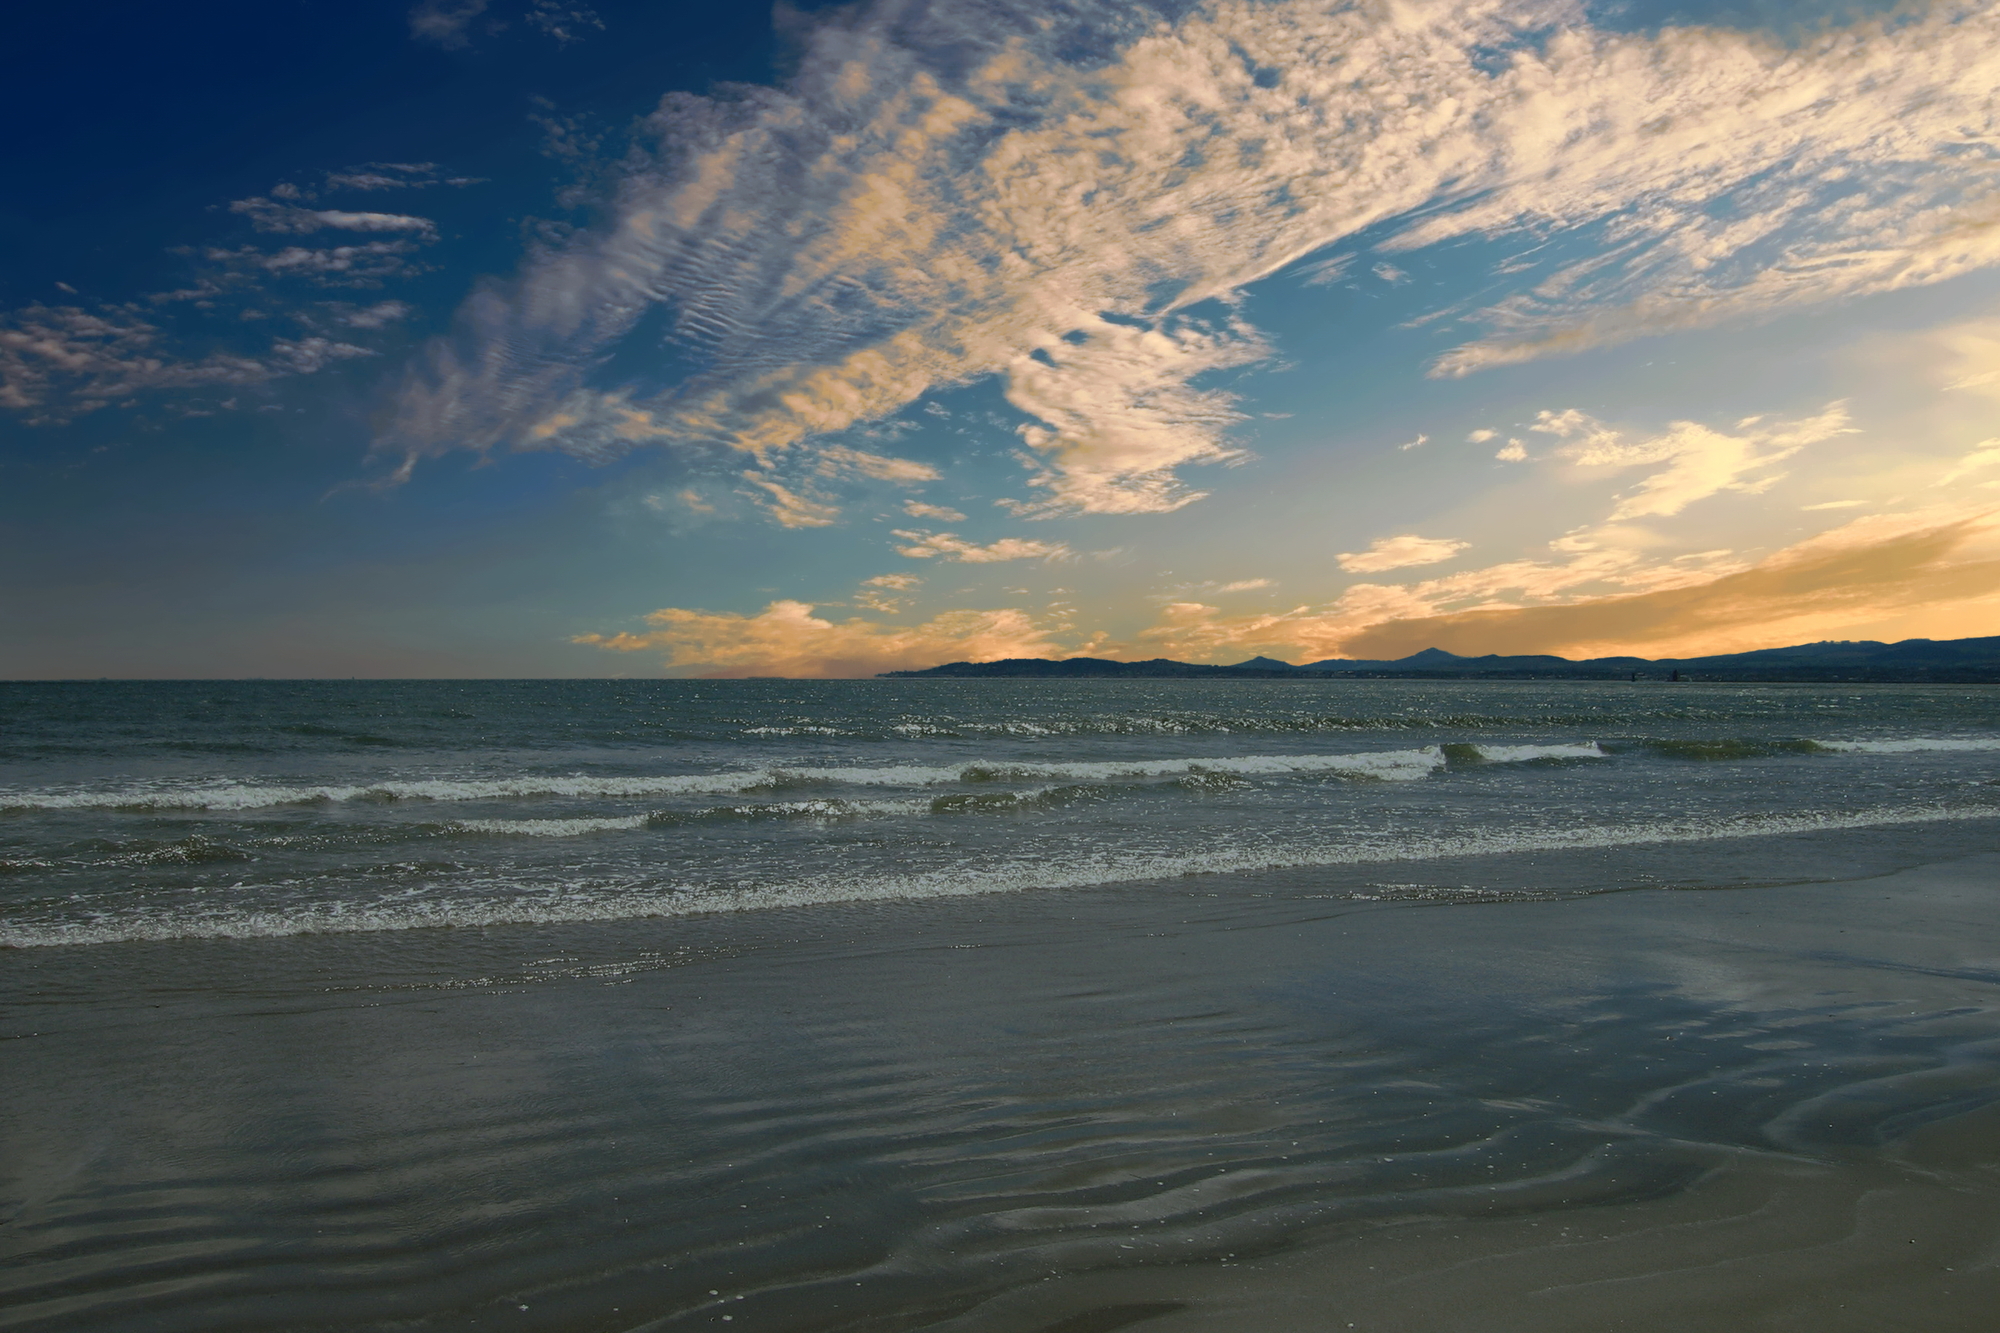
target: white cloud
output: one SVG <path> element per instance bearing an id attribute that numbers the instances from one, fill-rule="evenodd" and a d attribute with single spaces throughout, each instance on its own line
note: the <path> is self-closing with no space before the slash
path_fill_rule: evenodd
<path id="1" fill-rule="evenodd" d="M 964 563 L 991 563 L 1027 559 L 1053 559 L 1070 555 L 1067 544 L 1017 538 L 1003 538 L 983 546 L 960 538 L 954 534 L 917 531 L 894 530 L 895 536 L 912 544 L 896 548 L 905 557 L 924 559 L 941 557 Z"/>
<path id="2" fill-rule="evenodd" d="M 378 329 L 407 318 L 414 313 L 414 307 L 402 301 L 385 300 L 363 308 L 347 311 L 339 316 L 340 322 L 349 327 L 367 329 Z"/>
<path id="3" fill-rule="evenodd" d="M 902 591 L 909 591 L 921 585 L 923 580 L 920 576 L 900 573 L 893 573 L 875 576 L 864 581 L 864 586 Z"/>
<path id="4" fill-rule="evenodd" d="M 1400 451 L 1408 451 L 1416 449 L 1427 443 L 1429 439 L 1427 434 L 1420 433 L 1412 439 L 1397 446 Z"/>
<path id="5" fill-rule="evenodd" d="M 1348 253 L 1306 264 L 1298 271 L 1306 286 L 1322 286 L 1331 285 L 1345 275 L 1355 259 L 1355 254 Z"/>
<path id="6" fill-rule="evenodd" d="M 1513 462 L 1527 461 L 1528 457 L 1524 443 L 1519 438 L 1509 437 L 1506 444 L 1493 455 L 1497 460 Z"/>
<path id="7" fill-rule="evenodd" d="M 1472 431 L 1466 437 L 1466 442 L 1474 444 L 1483 444 L 1497 438 L 1498 432 L 1488 428 L 1480 428 Z"/>
<path id="8" fill-rule="evenodd" d="M 435 235 L 435 225 L 430 219 L 407 215 L 327 209 L 310 209 L 260 196 L 231 202 L 230 212 L 248 216 L 255 230 L 275 233 L 302 234 L 328 229 L 368 232 L 414 232 L 429 237 Z"/>
<path id="9" fill-rule="evenodd" d="M 965 513 L 947 507 L 911 500 L 902 505 L 904 512 L 912 517 L 933 519 L 945 522 L 962 522 L 968 517 Z"/>
<path id="10" fill-rule="evenodd" d="M 1689 421 L 1675 422 L 1663 433 L 1633 441 L 1575 409 L 1559 414 L 1542 412 L 1534 429 L 1567 440 L 1557 453 L 1580 466 L 1624 468 L 1666 461 L 1671 466 L 1650 475 L 1618 502 L 1609 515 L 1610 521 L 1677 514 L 1689 504 L 1725 491 L 1759 492 L 1779 478 L 1767 470 L 1804 448 L 1853 431 L 1844 403 L 1832 403 L 1816 416 L 1784 423 L 1752 417 L 1738 424 L 1739 435 L 1726 433 Z"/>
<path id="11" fill-rule="evenodd" d="M 1375 540 L 1365 552 L 1342 552 L 1337 557 L 1338 565 L 1347 572 L 1368 573 L 1441 562 L 1450 559 L 1469 546 L 1468 542 L 1452 539 L 1435 539 L 1406 534 Z"/>
<path id="12" fill-rule="evenodd" d="M 1195 499 L 1178 470 L 1234 458 L 1232 398 L 1205 378 L 1264 356 L 1264 343 L 1240 320 L 1199 325 L 1185 313 L 1367 230 L 1409 220 L 1388 244 L 1401 251 L 1472 235 L 1571 233 L 1594 250 L 1471 318 L 1488 331 L 1437 364 L 1447 374 L 1955 275 L 2000 261 L 1999 195 L 1984 192 L 2000 131 L 2000 7 L 1942 1 L 1788 44 L 1716 26 L 1606 32 L 1540 0 L 1210 0 L 1169 25 L 1143 9 L 1085 0 L 1052 12 L 943 0 L 920 13 L 888 4 L 819 25 L 787 89 L 743 89 L 722 101 L 672 94 L 649 124 L 659 152 L 629 169 L 607 223 L 468 302 L 459 341 L 437 345 L 380 447 L 409 456 L 519 442 L 655 304 L 665 303 L 712 368 L 664 395 L 636 400 L 660 422 L 660 442 L 742 448 L 763 456 L 901 409 L 930 389 L 996 376 L 1024 414 L 1040 511 L 1163 512 Z M 1086 29 L 1100 58 L 1072 65 L 1060 54 Z"/>

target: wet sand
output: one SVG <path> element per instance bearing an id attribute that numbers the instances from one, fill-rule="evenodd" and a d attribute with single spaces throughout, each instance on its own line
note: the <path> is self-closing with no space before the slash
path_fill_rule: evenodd
<path id="1" fill-rule="evenodd" d="M 1580 889 L 1658 881 L 1665 852 L 1635 850 L 1431 865 L 1429 886 L 1301 876 L 648 922 L 14 951 L 0 961 L 8 996 L 0 1112 L 0 1327 L 42 1330 L 730 1329 L 1089 1333 L 1118 1330 L 1990 1329 L 2000 1292 L 2000 855 L 1988 853 L 1865 879 L 1771 887 Z M 1764 866 L 1782 853 L 1805 879 L 1920 856 L 1924 834 L 1745 839 Z M 1727 845 L 1675 861 L 1683 884 L 1725 880 Z M 1508 878 L 1534 900 L 1445 891 Z"/>
<path id="2" fill-rule="evenodd" d="M 1587 1330 L 1988 1330 L 2000 1325 L 2000 1046 L 1988 991 L 2000 986 L 2000 857 L 1981 857 L 1854 883 L 1711 893 L 1617 895 L 1565 906 L 1562 921 L 1537 923 L 1552 958 L 1610 947 L 1650 970 L 1679 973 L 1736 1004 L 1762 1010 L 1875 1005 L 1918 1022 L 1978 1019 L 1941 1044 L 1940 1065 L 1823 1103 L 1789 1107 L 1766 1126 L 1770 1146 L 1729 1152 L 1689 1142 L 1690 1157 L 1709 1160 L 1699 1180 L 1662 1198 L 1520 1213 L 1503 1198 L 1462 1200 L 1463 1213 L 1354 1228 L 1265 1259 L 1097 1274 L 1017 1292 L 939 1328 L 981 1333 L 1100 1333 L 1141 1326 L 1150 1333 L 1370 1329 L 1414 1333 L 1583 1333 Z M 1913 1125 L 1870 1116 L 1902 1105 Z"/>

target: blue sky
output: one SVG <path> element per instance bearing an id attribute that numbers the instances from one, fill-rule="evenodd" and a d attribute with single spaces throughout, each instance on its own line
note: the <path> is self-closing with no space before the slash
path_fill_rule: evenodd
<path id="1" fill-rule="evenodd" d="M 0 232 L 0 675 L 25 676 L 849 674 L 1013 654 L 1307 660 L 1416 651 L 1695 654 L 1820 639 L 2000 634 L 2000 194 L 2000 7 L 1500 3 L 903 3 L 800 9 L 426 0 L 423 4 L 124 6 L 32 14 L 0 77 L 17 125 Z"/>

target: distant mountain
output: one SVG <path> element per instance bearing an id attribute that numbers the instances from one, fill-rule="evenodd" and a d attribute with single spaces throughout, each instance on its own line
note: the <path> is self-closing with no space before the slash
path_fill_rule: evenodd
<path id="1" fill-rule="evenodd" d="M 1551 679 L 1665 679 L 1727 681 L 2000 683 L 2000 636 L 1949 640 L 1912 639 L 1890 644 L 1873 641 L 1828 641 L 1742 653 L 1683 659 L 1603 658 L 1576 661 L 1548 655 L 1462 657 L 1433 647 L 1396 660 L 1327 659 L 1298 666 L 1261 656 L 1233 665 L 1192 664 L 1163 659 L 1124 663 L 1101 658 L 1015 659 L 982 663 L 956 662 L 923 670 L 882 673 L 894 677 L 1200 678 L 1298 679 L 1336 675 L 1353 678 Z"/>

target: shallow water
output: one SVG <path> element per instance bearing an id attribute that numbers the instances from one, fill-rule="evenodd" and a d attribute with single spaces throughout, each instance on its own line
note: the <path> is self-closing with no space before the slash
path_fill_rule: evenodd
<path id="1" fill-rule="evenodd" d="M 1916 1190 L 1904 1212 L 1941 1221 L 1896 1255 L 1886 1327 L 1979 1328 L 1952 1305 L 2000 1259 L 1991 1135 L 1910 1164 L 1910 1146 L 1986 1115 L 2000 1091 L 1993 728 L 1983 691 L 1369 684 L 1356 690 L 1257 682 L 1061 688 L 1034 711 L 1041 737 L 993 732 L 1026 697 L 955 682 L 922 701 L 945 737 L 893 738 L 915 708 L 904 683 L 752 684 L 337 686 L 377 701 L 368 729 L 286 740 L 317 686 L 158 687 L 124 714 L 82 695 L 11 695 L 8 856 L 42 866 L 8 877 L 0 1030 L 0 1326 L 40 1329 L 949 1329 L 1078 1333 L 1122 1327 L 1671 1328 L 1761 1299 L 1782 1327 L 1842 1327 L 1803 1230 Z M 792 814 L 671 821 L 550 838 L 435 832 L 444 818 L 600 820 L 712 807 L 710 794 L 662 795 L 664 779 L 861 767 L 898 774 L 886 800 L 1015 792 L 1048 782 L 998 767 L 1113 765 L 1089 801 L 833 819 Z M 343 787 L 379 792 L 281 807 L 190 801 L 185 793 Z M 128 843 L 200 837 L 239 859 L 132 860 Z M 437 841 L 468 849 L 386 886 L 369 867 Z M 1653 1290 L 1639 1305 L 1551 1308 L 1549 1289 Z M 1495 1255 L 1504 1266 L 1471 1316 L 1438 1300 Z M 810 745 L 748 733 L 806 715 L 851 731 Z M 583 779 L 654 784 L 643 797 L 523 793 Z M 473 799 L 415 795 L 410 783 L 483 783 Z M 477 697 L 476 721 L 432 718 L 441 697 Z M 1747 1289 L 1709 1272 L 1728 1258 L 1753 1264 Z M 1598 1250 L 1520 1238 L 1545 1224 Z M 1112 731 L 1172 716 L 1180 733 Z M 1609 1235 L 1648 1235 L 1635 1262 Z M 957 774 L 915 788 L 911 767 Z"/>

